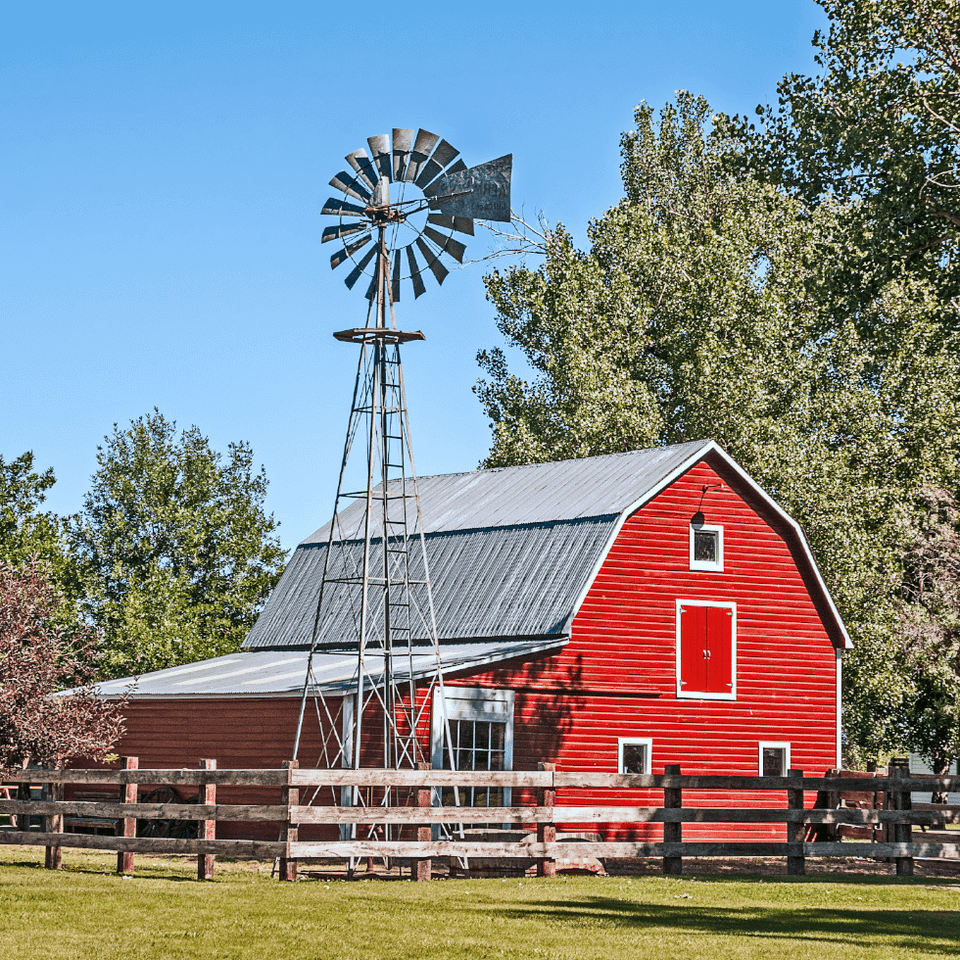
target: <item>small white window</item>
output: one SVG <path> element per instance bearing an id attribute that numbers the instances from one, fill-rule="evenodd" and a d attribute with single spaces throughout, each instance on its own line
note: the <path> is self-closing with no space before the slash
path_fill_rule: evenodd
<path id="1" fill-rule="evenodd" d="M 618 738 L 618 773 L 623 774 L 650 774 L 652 761 L 652 738 Z"/>
<path id="2" fill-rule="evenodd" d="M 699 570 L 723 572 L 723 526 L 707 525 L 696 520 L 690 524 L 689 539 L 689 564 L 691 570 Z"/>
<path id="3" fill-rule="evenodd" d="M 787 742 L 760 742 L 758 746 L 758 768 L 760 776 L 786 776 L 791 765 L 791 744 Z"/>

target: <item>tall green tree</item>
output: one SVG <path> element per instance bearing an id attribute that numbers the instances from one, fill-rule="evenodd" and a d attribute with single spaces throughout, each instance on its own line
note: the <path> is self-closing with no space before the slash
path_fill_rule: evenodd
<path id="1" fill-rule="evenodd" d="M 117 426 L 98 450 L 98 465 L 81 513 L 72 526 L 71 537 L 81 565 L 86 591 L 86 614 L 104 633 L 104 673 L 113 676 L 143 672 L 232 652 L 237 650 L 281 572 L 284 556 L 275 533 L 277 524 L 264 510 L 267 481 L 264 470 L 254 471 L 252 449 L 244 443 L 230 444 L 226 458 L 212 448 L 196 426 L 180 432 L 156 410 L 122 429 Z"/>
<path id="2" fill-rule="evenodd" d="M 486 376 L 476 388 L 494 429 L 488 466 L 585 456 L 707 437 L 715 438 L 802 524 L 857 644 L 846 671 L 846 722 L 853 752 L 865 757 L 904 740 L 911 686 L 899 663 L 891 632 L 896 610 L 888 572 L 899 565 L 904 537 L 894 521 L 897 506 L 910 501 L 924 483 L 955 484 L 960 476 L 960 372 L 957 336 L 943 333 L 943 306 L 927 282 L 913 278 L 892 279 L 855 312 L 839 311 L 823 280 L 822 263 L 843 239 L 842 210 L 829 202 L 813 207 L 777 185 L 749 175 L 734 162 L 743 144 L 711 128 L 706 101 L 683 93 L 657 117 L 645 104 L 636 110 L 636 129 L 622 137 L 624 199 L 591 224 L 588 251 L 577 250 L 562 226 L 548 233 L 543 265 L 492 272 L 486 282 L 506 342 L 523 353 L 528 370 L 514 371 L 499 348 L 478 355 Z"/>
<path id="3" fill-rule="evenodd" d="M 745 148 L 740 157 L 754 174 L 784 186 L 810 205 L 842 202 L 843 241 L 822 268 L 833 280 L 834 293 L 848 303 L 868 302 L 889 280 L 911 275 L 931 282 L 945 302 L 960 293 L 960 4 L 955 0 L 817 0 L 831 20 L 828 32 L 815 35 L 817 75 L 788 74 L 778 84 L 778 104 L 758 107 L 759 125 L 745 118 L 720 121 L 742 138 Z M 943 319 L 956 320 L 951 311 Z"/>

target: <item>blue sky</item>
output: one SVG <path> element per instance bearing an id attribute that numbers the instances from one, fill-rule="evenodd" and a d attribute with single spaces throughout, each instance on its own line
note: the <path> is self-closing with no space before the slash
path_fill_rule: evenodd
<path id="1" fill-rule="evenodd" d="M 331 511 L 356 361 L 355 348 L 332 340 L 331 332 L 364 322 L 366 301 L 329 268 L 330 243 L 321 249 L 321 207 L 346 154 L 393 127 L 424 127 L 450 140 L 469 165 L 514 153 L 513 206 L 566 225 L 583 244 L 587 223 L 620 198 L 618 139 L 642 99 L 659 107 L 681 87 L 705 96 L 718 111 L 745 112 L 775 97 L 775 83 L 785 72 L 814 70 L 811 35 L 826 22 L 813 0 L 640 0 L 636 2 L 439 4 L 262 2 L 112 2 L 7 4 L 0 41 L 0 321 L 4 362 L 0 379 L 0 455 L 9 460 L 28 449 L 59 478 L 47 505 L 64 514 L 79 511 L 104 434 L 155 408 L 184 427 L 197 424 L 219 451 L 232 441 L 248 441 L 270 480 L 269 504 L 288 548 L 312 531 Z M 418 472 L 422 475 L 474 469 L 489 447 L 489 428 L 471 389 L 479 374 L 475 353 L 501 342 L 481 282 L 488 265 L 473 263 L 397 311 L 401 328 L 423 330 L 428 340 L 408 346 L 404 360 Z M 467 256 L 483 256 L 491 242 L 478 231 Z"/>

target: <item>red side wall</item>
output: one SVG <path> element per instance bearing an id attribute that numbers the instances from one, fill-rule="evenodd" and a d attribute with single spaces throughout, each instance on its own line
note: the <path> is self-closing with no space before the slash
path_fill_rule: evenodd
<path id="1" fill-rule="evenodd" d="M 813 571 L 789 548 L 786 526 L 716 457 L 695 467 L 626 521 L 574 620 L 571 642 L 555 656 L 453 681 L 462 685 L 509 687 L 517 690 L 514 767 L 531 770 L 539 760 L 555 762 L 560 770 L 617 772 L 619 737 L 652 737 L 652 772 L 677 762 L 688 773 L 758 774 L 758 741 L 790 742 L 791 766 L 819 776 L 836 763 L 836 664 L 834 646 L 813 600 Z M 676 696 L 676 603 L 678 599 L 737 604 L 736 700 L 680 699 Z M 724 572 L 689 570 L 689 523 L 701 500 L 706 523 L 724 527 Z M 784 795 L 740 796 L 739 803 L 785 805 Z M 688 826 L 684 836 L 730 834 L 728 830 Z M 587 794 L 561 793 L 561 799 L 587 800 Z M 709 801 L 702 795 L 684 797 L 685 804 Z M 640 803 L 649 795 L 633 791 L 629 800 Z M 763 827 L 765 834 L 779 835 L 779 829 Z M 660 794 L 651 793 L 648 800 L 659 804 Z"/>

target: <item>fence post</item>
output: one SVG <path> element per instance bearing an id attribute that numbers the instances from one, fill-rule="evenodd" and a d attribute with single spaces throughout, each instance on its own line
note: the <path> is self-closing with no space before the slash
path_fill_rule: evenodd
<path id="1" fill-rule="evenodd" d="M 62 848 L 58 845 L 48 845 L 45 849 L 45 868 L 56 870 L 62 868 Z M 55 813 L 45 817 L 44 831 L 48 833 L 63 834 L 63 813 Z M 64 785 L 62 781 L 48 783 L 45 787 L 44 792 L 48 801 L 55 802 L 61 802 L 64 798 Z"/>
<path id="2" fill-rule="evenodd" d="M 414 860 L 412 873 L 414 881 L 428 881 L 432 879 L 432 858 L 418 858 Z M 430 808 L 432 804 L 432 790 L 429 784 L 420 783 L 417 790 L 417 808 Z M 432 839 L 432 824 L 419 824 L 416 829 L 416 840 L 420 843 L 429 843 Z M 417 766 L 419 771 L 428 771 L 433 768 L 430 762 L 420 761 Z"/>
<path id="3" fill-rule="evenodd" d="M 537 839 L 539 844 L 551 844 L 556 842 L 556 826 L 554 821 L 537 823 Z M 556 861 L 553 857 L 542 857 L 537 859 L 537 875 L 541 877 L 554 877 L 556 873 Z M 538 801 L 540 806 L 554 808 L 556 801 L 556 790 L 554 786 L 539 789 Z M 537 768 L 543 772 L 554 772 L 557 764 L 540 762 Z"/>
<path id="4" fill-rule="evenodd" d="M 299 788 L 290 785 L 292 771 L 299 767 L 298 760 L 283 761 L 282 767 L 288 771 L 287 784 L 281 791 L 281 804 L 286 807 L 286 820 L 283 827 L 281 839 L 286 845 L 286 856 L 281 857 L 280 862 L 279 881 L 291 881 L 297 880 L 297 860 L 289 856 L 291 844 L 298 841 L 298 826 L 292 822 L 290 814 L 290 807 L 299 805 Z"/>
<path id="5" fill-rule="evenodd" d="M 890 794 L 892 801 L 891 807 L 896 810 L 909 812 L 912 808 L 912 801 L 909 788 L 909 783 L 905 783 L 900 789 L 894 788 Z M 896 822 L 893 826 L 893 838 L 896 843 L 912 843 L 912 825 L 907 817 L 905 822 Z M 892 760 L 889 767 L 891 778 L 895 780 L 910 780 L 909 761 L 905 759 Z M 897 856 L 895 860 L 896 864 L 896 875 L 901 876 L 914 876 L 914 859 L 909 856 Z"/>
<path id="6" fill-rule="evenodd" d="M 117 874 L 134 874 L 134 853 L 120 850 L 117 854 Z M 119 790 L 119 803 L 136 803 L 138 795 L 138 783 L 121 783 Z M 126 838 L 132 838 L 136 836 L 136 826 L 137 822 L 135 817 L 124 817 L 120 822 L 119 836 Z M 139 765 L 138 757 L 121 757 L 123 770 L 133 770 L 138 769 Z"/>
<path id="7" fill-rule="evenodd" d="M 213 880 L 216 855 L 200 853 L 198 857 L 198 880 Z M 198 802 L 202 805 L 215 805 L 217 801 L 216 797 L 217 789 L 215 783 L 200 782 Z M 198 825 L 198 840 L 213 840 L 216 836 L 216 819 L 202 819 Z M 205 770 L 215 770 L 217 766 L 216 759 L 200 759 L 199 768 Z"/>
<path id="8" fill-rule="evenodd" d="M 682 789 L 678 787 L 664 787 L 664 810 L 682 809 Z M 664 843 L 682 843 L 682 822 L 676 822 L 664 822 L 663 831 Z M 682 875 L 682 857 L 677 855 L 664 855 L 662 867 L 664 875 Z M 681 767 L 677 764 L 668 764 L 663 767 L 665 776 L 681 776 Z"/>
<path id="9" fill-rule="evenodd" d="M 795 820 L 791 819 L 787 821 L 787 839 L 788 845 L 787 868 L 787 875 L 795 875 L 799 876 L 805 874 L 805 858 L 802 852 L 806 825 L 802 819 Z M 799 787 L 791 787 L 787 789 L 788 811 L 802 811 L 804 806 L 803 788 Z M 787 774 L 790 779 L 802 779 L 804 771 L 797 769 L 790 769 Z M 800 848 L 800 854 L 788 852 Z"/>
<path id="10" fill-rule="evenodd" d="M 20 802 L 27 802 L 31 801 L 32 785 L 24 781 L 17 784 L 17 800 Z M 31 815 L 25 812 L 20 814 L 16 815 L 16 825 L 19 830 L 25 832 L 30 830 Z"/>

